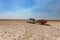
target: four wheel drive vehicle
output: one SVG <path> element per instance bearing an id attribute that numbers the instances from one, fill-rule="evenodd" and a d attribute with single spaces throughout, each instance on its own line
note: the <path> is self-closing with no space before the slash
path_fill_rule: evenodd
<path id="1" fill-rule="evenodd" d="M 34 18 L 30 18 L 30 19 L 26 21 L 29 23 L 35 24 L 36 22 Z"/>

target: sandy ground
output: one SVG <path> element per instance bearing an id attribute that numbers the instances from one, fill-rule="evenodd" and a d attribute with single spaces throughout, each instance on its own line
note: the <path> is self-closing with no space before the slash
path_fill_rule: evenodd
<path id="1" fill-rule="evenodd" d="M 35 24 L 26 23 L 26 21 L 21 21 L 23 20 L 19 21 L 0 21 L 0 40 L 60 40 L 60 21 L 47 21 L 49 22 L 45 25 Z"/>

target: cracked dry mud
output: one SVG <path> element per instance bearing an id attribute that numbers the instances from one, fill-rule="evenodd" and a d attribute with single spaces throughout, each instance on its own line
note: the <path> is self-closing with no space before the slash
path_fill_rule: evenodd
<path id="1" fill-rule="evenodd" d="M 0 21 L 0 40 L 60 40 L 60 21 L 55 23 L 56 22 L 51 23 L 53 22 L 47 22 L 51 25 L 50 26 L 46 25 L 32 24 L 26 23 L 27 22 L 14 21 Z"/>

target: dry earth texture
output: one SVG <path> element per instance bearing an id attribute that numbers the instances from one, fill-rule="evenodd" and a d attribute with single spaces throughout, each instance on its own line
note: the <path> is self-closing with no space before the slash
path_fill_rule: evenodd
<path id="1" fill-rule="evenodd" d="M 12 20 L 11 21 L 7 20 L 3 21 L 5 20 L 1 20 L 0 23 L 0 40 L 60 40 L 60 21 L 47 21 L 49 22 L 45 25 L 41 25 L 37 23 L 36 24 L 32 24 L 25 22 L 27 21 L 21 20 L 14 20 L 16 21 Z"/>

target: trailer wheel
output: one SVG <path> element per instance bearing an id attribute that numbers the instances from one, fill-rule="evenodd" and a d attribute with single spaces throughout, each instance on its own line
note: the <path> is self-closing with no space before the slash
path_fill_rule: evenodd
<path id="1" fill-rule="evenodd" d="M 45 23 L 40 23 L 43 25 L 45 25 Z"/>

